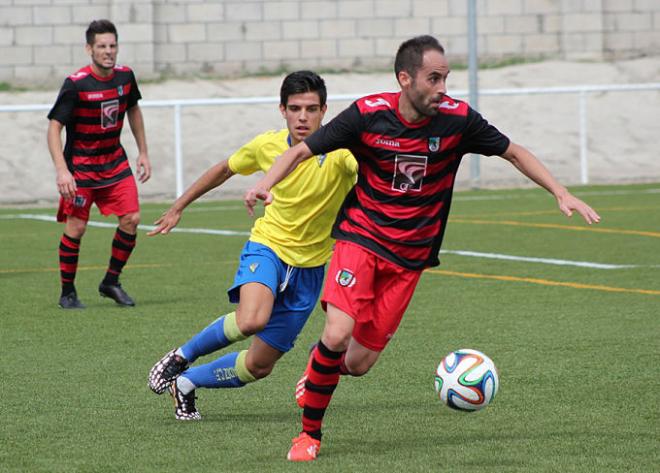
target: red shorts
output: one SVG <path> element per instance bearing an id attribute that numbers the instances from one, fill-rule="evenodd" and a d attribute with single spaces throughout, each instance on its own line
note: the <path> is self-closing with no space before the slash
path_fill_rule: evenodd
<path id="1" fill-rule="evenodd" d="M 409 270 L 396 265 L 353 243 L 337 240 L 329 268 L 321 302 L 325 310 L 328 303 L 337 307 L 355 320 L 353 338 L 366 348 L 376 351 L 382 351 L 396 331 L 413 294 L 422 272 Z"/>
<path id="2" fill-rule="evenodd" d="M 139 206 L 137 186 L 133 176 L 129 176 L 107 187 L 95 188 L 84 188 L 78 187 L 75 195 L 73 199 L 64 200 L 61 196 L 57 217 L 57 222 L 65 222 L 68 216 L 72 216 L 85 221 L 89 220 L 90 209 L 93 202 L 96 204 L 103 216 L 114 214 L 120 216 L 139 211 Z"/>

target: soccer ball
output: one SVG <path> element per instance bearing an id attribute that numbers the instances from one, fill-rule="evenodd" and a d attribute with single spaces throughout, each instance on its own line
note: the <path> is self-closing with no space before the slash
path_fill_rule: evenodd
<path id="1" fill-rule="evenodd" d="M 499 379 L 496 368 L 492 360 L 480 351 L 469 349 L 461 349 L 450 353 L 442 359 L 436 370 L 435 379 L 435 389 L 440 398 L 448 407 L 462 411 L 475 411 L 486 407 L 493 399 L 498 391 Z"/>

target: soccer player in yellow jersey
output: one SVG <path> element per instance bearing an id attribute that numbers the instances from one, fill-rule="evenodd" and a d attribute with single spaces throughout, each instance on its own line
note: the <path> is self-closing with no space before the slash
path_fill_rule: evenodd
<path id="1" fill-rule="evenodd" d="M 243 249 L 233 285 L 228 292 L 230 302 L 238 304 L 235 310 L 220 317 L 184 344 L 168 353 L 154 365 L 149 374 L 148 386 L 158 395 L 168 390 L 175 400 L 175 417 L 180 420 L 196 420 L 201 418 L 195 406 L 195 388 L 238 388 L 269 375 L 279 358 L 293 347 L 293 343 L 316 305 L 324 276 L 324 266 L 331 256 L 333 241 L 330 236 L 331 228 L 343 200 L 356 181 L 357 164 L 350 152 L 342 149 L 308 160 L 271 191 L 277 196 L 274 204 L 266 208 L 264 217 L 257 220 Z M 327 108 L 326 102 L 327 94 L 323 79 L 309 70 L 290 73 L 284 80 L 280 92 L 280 110 L 287 123 L 287 129 L 260 134 L 227 159 L 210 168 L 155 222 L 156 228 L 147 235 L 167 234 L 179 222 L 182 212 L 190 203 L 236 174 L 248 175 L 260 171 L 266 172 L 286 149 L 300 142 L 319 128 Z M 247 350 L 225 354 L 216 360 L 200 366 L 189 367 L 197 358 L 216 351 L 255 334 Z"/>

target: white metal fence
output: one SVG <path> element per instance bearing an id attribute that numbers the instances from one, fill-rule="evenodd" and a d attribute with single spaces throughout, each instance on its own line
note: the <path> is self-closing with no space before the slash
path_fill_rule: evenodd
<path id="1" fill-rule="evenodd" d="M 585 85 L 562 87 L 514 88 L 483 89 L 478 92 L 480 96 L 544 95 L 563 94 L 572 94 L 578 96 L 578 122 L 580 169 L 580 183 L 589 184 L 587 109 L 587 97 L 591 94 L 605 92 L 624 92 L 660 90 L 660 83 L 641 83 L 634 84 Z M 146 100 L 139 102 L 142 108 L 173 108 L 174 125 L 174 154 L 177 198 L 184 192 L 183 164 L 184 160 L 182 142 L 182 111 L 183 107 L 261 104 L 279 104 L 279 96 L 262 96 L 255 97 L 158 100 Z M 0 105 L 0 112 L 23 112 L 46 111 L 51 108 L 52 104 L 29 104 L 27 105 Z M 342 95 L 328 95 L 328 101 L 351 101 L 367 94 L 344 94 Z M 468 90 L 452 90 L 452 96 L 464 97 L 468 95 Z M 474 183 L 478 186 L 479 178 L 478 166 L 471 177 Z"/>

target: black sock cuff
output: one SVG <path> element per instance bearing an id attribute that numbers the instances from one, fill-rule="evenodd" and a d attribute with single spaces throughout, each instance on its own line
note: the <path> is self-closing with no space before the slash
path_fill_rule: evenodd
<path id="1" fill-rule="evenodd" d="M 63 233 L 63 236 L 70 241 L 75 244 L 79 245 L 81 241 L 81 239 L 78 239 L 71 237 L 65 233 Z"/>
<path id="2" fill-rule="evenodd" d="M 137 236 L 137 234 L 130 234 L 125 232 L 119 227 L 117 227 L 116 232 L 121 238 L 127 241 L 135 241 Z"/>
<path id="3" fill-rule="evenodd" d="M 346 351 L 337 352 L 330 350 L 327 346 L 326 347 L 320 339 L 317 346 L 317 347 L 319 351 L 324 357 L 332 359 L 339 359 L 345 352 Z"/>

